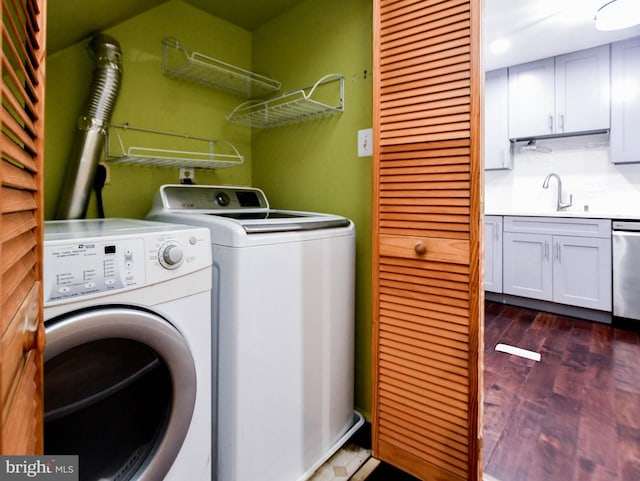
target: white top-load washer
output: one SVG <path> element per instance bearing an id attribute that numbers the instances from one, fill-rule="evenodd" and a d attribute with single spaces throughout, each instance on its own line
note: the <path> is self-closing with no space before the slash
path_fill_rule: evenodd
<path id="1" fill-rule="evenodd" d="M 44 250 L 44 317 L 47 342 L 45 353 L 45 453 L 79 455 L 80 479 L 89 481 L 108 479 L 148 481 L 209 481 L 212 477 L 212 364 L 214 356 L 211 323 L 211 255 L 209 229 L 130 219 L 45 221 Z"/>
<path id="2" fill-rule="evenodd" d="M 211 231 L 213 268 L 213 319 L 219 330 L 218 387 L 218 481 L 296 481 L 306 479 L 356 431 L 364 419 L 353 410 L 355 231 L 352 221 L 336 215 L 271 209 L 264 193 L 256 188 L 219 186 L 165 185 L 157 192 L 149 219 L 206 227 Z"/>

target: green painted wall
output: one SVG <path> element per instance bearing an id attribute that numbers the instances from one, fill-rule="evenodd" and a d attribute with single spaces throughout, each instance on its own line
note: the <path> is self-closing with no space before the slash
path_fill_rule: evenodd
<path id="1" fill-rule="evenodd" d="M 176 37 L 184 46 L 246 69 L 251 68 L 251 33 L 179 1 L 174 0 L 130 19 L 106 31 L 120 42 L 123 53 L 123 75 L 122 86 L 112 118 L 112 123 L 128 123 L 133 126 L 183 133 L 204 138 L 224 139 L 234 144 L 245 158 L 244 165 L 229 169 L 196 171 L 196 182 L 203 183 L 251 185 L 251 129 L 226 122 L 225 115 L 242 100 L 231 95 L 187 82 L 173 79 L 162 73 L 162 39 Z M 76 131 L 77 120 L 84 107 L 94 66 L 86 51 L 86 41 L 47 57 L 46 124 L 45 217 L 52 218 L 62 184 L 66 163 Z M 144 218 L 150 207 L 154 193 L 161 184 L 179 182 L 179 168 L 143 167 L 110 163 L 110 182 L 103 190 L 105 210 L 108 217 Z M 148 146 L 149 137 L 131 138 L 135 145 Z M 87 217 L 95 217 L 97 213 L 93 196 Z M 173 139 L 182 148 L 179 140 Z"/>
<path id="2" fill-rule="evenodd" d="M 263 130 L 253 129 L 252 145 L 254 185 L 264 189 L 275 207 L 335 213 L 349 217 L 355 222 L 357 231 L 356 346 L 356 407 L 369 417 L 371 410 L 371 213 L 372 185 L 371 158 L 357 158 L 357 130 L 372 127 L 372 4 L 370 0 L 307 0 L 253 32 L 253 70 L 267 72 L 283 82 L 283 91 L 289 91 L 310 85 L 329 72 L 345 74 L 345 111 L 341 114 L 309 122 Z"/>
<path id="3" fill-rule="evenodd" d="M 355 222 L 357 231 L 356 372 L 356 407 L 368 417 L 371 409 L 371 158 L 357 158 L 357 131 L 372 126 L 372 49 L 372 6 L 370 0 L 308 0 L 251 33 L 179 1 L 173 0 L 106 30 L 122 44 L 124 68 L 122 87 L 113 116 L 112 122 L 226 140 L 233 143 L 246 158 L 244 166 L 214 171 L 196 170 L 196 183 L 254 185 L 264 189 L 275 207 L 335 213 L 349 217 Z M 269 75 L 283 82 L 283 91 L 291 91 L 311 84 L 327 73 L 345 74 L 345 110 L 342 114 L 296 125 L 263 130 L 251 129 L 226 122 L 225 117 L 241 100 L 233 96 L 162 75 L 162 39 L 176 36 L 184 46 L 235 65 Z M 83 42 L 47 57 L 45 212 L 46 219 L 53 218 L 66 164 L 91 79 L 93 66 Z M 104 201 L 107 217 L 143 218 L 149 210 L 153 195 L 161 184 L 178 182 L 178 169 L 131 166 L 110 163 L 110 183 L 104 187 Z M 96 217 L 95 202 L 92 195 L 88 217 Z"/>

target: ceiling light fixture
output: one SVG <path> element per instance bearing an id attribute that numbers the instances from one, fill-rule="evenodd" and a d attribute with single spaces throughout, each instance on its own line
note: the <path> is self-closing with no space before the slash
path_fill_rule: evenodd
<path id="1" fill-rule="evenodd" d="M 510 41 L 506 38 L 502 37 L 492 41 L 489 47 L 492 54 L 500 54 L 504 53 L 510 49 Z"/>
<path id="2" fill-rule="evenodd" d="M 640 1 L 636 0 L 611 0 L 606 3 L 597 10 L 595 17 L 596 29 L 604 31 L 617 30 L 626 28 L 640 24 Z"/>

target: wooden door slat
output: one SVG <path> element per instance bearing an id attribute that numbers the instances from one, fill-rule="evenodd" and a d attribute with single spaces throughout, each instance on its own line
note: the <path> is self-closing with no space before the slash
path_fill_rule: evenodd
<path id="1" fill-rule="evenodd" d="M 0 205 L 0 213 L 4 214 L 17 212 L 34 210 L 38 207 L 32 191 L 26 190 L 16 189 L 5 187 L 3 190 L 3 196 L 6 201 Z M 0 175 L 4 174 L 0 169 Z"/>
<path id="2" fill-rule="evenodd" d="M 380 64 L 382 71 L 393 68 L 389 65 L 395 63 L 401 57 L 408 59 L 415 63 L 420 56 L 439 51 L 445 51 L 449 48 L 465 44 L 469 46 L 469 38 L 470 23 L 467 14 L 462 14 L 450 17 L 446 21 L 418 31 L 408 32 L 395 38 L 385 35 L 384 40 L 390 40 L 389 44 L 381 51 Z M 413 51 L 409 47 L 416 47 Z"/>
<path id="3" fill-rule="evenodd" d="M 393 34 L 400 36 L 404 30 L 409 30 L 413 28 L 423 28 L 424 23 L 423 16 L 429 14 L 429 6 L 425 6 L 423 2 L 421 5 L 420 14 L 413 17 L 409 16 L 410 17 L 405 16 L 395 17 L 395 21 L 392 25 L 387 22 L 387 26 L 381 28 L 381 37 L 386 38 L 393 38 Z M 444 5 L 443 2 L 438 2 L 437 7 L 438 9 L 447 8 L 456 8 L 456 6 L 465 4 L 466 0 L 457 0 Z"/>
<path id="4" fill-rule="evenodd" d="M 393 286 L 397 287 L 401 285 L 408 286 L 419 291 L 425 290 L 430 293 L 440 293 L 444 296 L 445 294 L 453 298 L 468 300 L 468 292 L 464 289 L 464 285 L 459 281 L 457 282 L 437 276 L 430 277 L 424 276 L 417 277 L 407 274 L 400 269 L 395 269 L 391 272 L 381 269 L 380 276 L 380 287 Z"/>
<path id="5" fill-rule="evenodd" d="M 24 61 L 24 57 L 20 55 L 5 25 L 2 25 L 2 40 L 3 44 L 11 54 L 13 59 L 12 66 L 19 71 L 24 77 L 28 92 L 32 92 L 32 98 L 36 98 L 35 89 L 39 82 L 32 65 L 28 62 Z"/>
<path id="6" fill-rule="evenodd" d="M 420 109 L 399 109 L 394 113 L 386 111 L 384 116 L 385 120 L 393 124 L 400 122 L 413 122 L 411 121 L 424 122 L 424 117 L 435 118 L 440 118 L 449 115 L 462 114 L 468 117 L 468 99 L 464 97 L 456 97 L 431 103 Z"/>
<path id="7" fill-rule="evenodd" d="M 468 454 L 468 445 L 458 442 L 445 435 L 441 435 L 438 430 L 432 431 L 432 436 L 427 437 L 415 430 L 415 426 L 410 421 L 398 415 L 390 414 L 387 420 L 388 434 L 399 434 L 409 439 L 416 448 L 431 450 L 444 460 L 458 465 L 463 471 L 466 467 L 466 461 Z"/>
<path id="8" fill-rule="evenodd" d="M 395 326 L 386 326 L 380 330 L 381 352 L 385 346 L 396 346 L 396 352 L 411 353 L 420 356 L 430 356 L 448 365 L 464 368 L 468 357 L 464 345 L 469 341 L 466 333 L 456 332 L 444 321 L 440 322 L 427 317 L 430 313 L 422 315 L 416 313 L 407 315 L 404 309 L 397 309 L 397 305 L 388 305 L 382 302 L 381 311 L 385 315 L 381 317 L 386 321 L 399 324 Z M 408 335 L 417 335 L 418 339 L 407 340 L 403 338 Z M 433 334 L 432 329 L 441 328 L 443 333 Z M 397 322 L 403 320 L 410 325 L 406 327 Z"/>
<path id="9" fill-rule="evenodd" d="M 33 157 L 30 153 L 17 144 L 10 138 L 3 134 L 0 140 L 3 144 L 2 148 L 3 160 L 16 164 L 27 170 L 33 174 L 37 172 L 38 167 L 37 167 Z"/>
<path id="10" fill-rule="evenodd" d="M 37 244 L 37 243 L 32 231 L 28 231 L 2 244 L 2 248 L 0 250 L 0 274 L 4 275 L 5 272 L 9 269 L 17 262 L 28 254 Z"/>
<path id="11" fill-rule="evenodd" d="M 467 341 L 455 341 L 442 336 L 437 343 L 432 343 L 428 345 L 422 344 L 418 345 L 403 342 L 403 337 L 410 332 L 396 332 L 390 328 L 381 331 L 381 339 L 380 350 L 381 354 L 385 349 L 393 349 L 406 355 L 407 353 L 423 357 L 427 355 L 432 356 L 444 363 L 459 368 L 466 369 L 467 365 L 468 359 L 464 352 L 464 347 L 460 345 Z M 383 319 L 396 321 L 401 317 L 392 311 L 388 311 L 390 315 L 386 316 L 386 310 Z"/>
<path id="12" fill-rule="evenodd" d="M 36 147 L 33 139 L 23 128 L 5 109 L 0 110 L 0 122 L 2 123 L 3 127 L 10 131 L 29 153 L 36 154 Z"/>
<path id="13" fill-rule="evenodd" d="M 391 442 L 395 441 L 396 442 L 400 441 L 407 453 L 413 454 L 417 456 L 427 456 L 432 464 L 441 469 L 445 469 L 459 476 L 463 477 L 465 473 L 464 468 L 459 465 L 459 461 L 451 459 L 442 459 L 441 455 L 441 451 L 432 449 L 426 449 L 425 446 L 416 447 L 415 444 L 408 440 L 404 442 L 404 434 L 400 432 L 393 436 L 394 432 L 387 430 L 381 434 L 382 439 Z M 423 478 L 421 479 L 438 479 L 438 481 L 444 479 L 441 474 L 435 477 Z"/>
<path id="14" fill-rule="evenodd" d="M 20 189 L 24 189 L 29 191 L 33 191 L 37 189 L 37 185 L 33 177 L 33 174 L 15 165 L 8 162 L 4 162 L 0 161 L 0 174 L 2 177 L 2 181 L 4 185 Z M 3 206 L 1 211 L 5 212 L 8 206 Z M 10 191 L 16 189 L 8 189 Z"/>
<path id="15" fill-rule="evenodd" d="M 411 24 L 414 19 L 418 19 L 421 24 L 429 24 L 431 19 L 435 20 L 439 19 L 446 18 L 448 12 L 454 10 L 465 3 L 458 0 L 441 1 L 433 1 L 407 2 L 409 4 L 398 10 L 394 9 L 390 10 L 391 14 L 385 15 L 380 25 L 380 36 L 383 37 L 385 32 L 389 32 L 390 27 L 398 26 L 398 30 L 407 23 Z"/>
<path id="16" fill-rule="evenodd" d="M 391 94 L 401 91 L 403 95 L 410 95 L 417 97 L 423 93 L 423 89 L 430 86 L 437 85 L 440 90 L 450 90 L 451 84 L 455 87 L 455 81 L 459 78 L 466 78 L 469 55 L 460 55 L 452 59 L 457 61 L 448 65 L 425 69 L 423 75 L 417 76 L 413 76 L 409 78 L 401 75 L 395 75 L 389 74 L 380 78 L 380 80 L 386 88 L 386 93 L 382 98 L 383 102 Z M 450 84 L 445 81 L 450 75 L 454 79 Z"/>
<path id="17" fill-rule="evenodd" d="M 428 455 L 432 457 L 434 464 L 438 464 L 449 469 L 456 470 L 459 474 L 464 474 L 466 467 L 466 462 L 468 455 L 468 451 L 463 452 L 453 449 L 447 439 L 440 440 L 436 432 L 433 432 L 431 436 L 427 437 L 411 429 L 403 429 L 403 424 L 399 423 L 394 423 L 395 419 L 388 419 L 383 425 L 385 436 L 391 439 L 402 440 L 407 446 L 409 451 Z"/>
<path id="18" fill-rule="evenodd" d="M 443 288 L 439 288 L 439 282 L 436 287 L 427 285 L 405 282 L 398 282 L 386 281 L 382 278 L 380 282 L 381 287 L 386 294 L 397 292 L 399 296 L 404 298 L 408 297 L 412 297 L 430 302 L 438 302 L 443 300 L 443 298 L 448 298 L 448 303 L 453 307 L 461 309 L 468 309 L 468 296 L 462 295 L 457 295 L 459 292 L 464 293 L 464 291 L 460 291 L 454 290 L 450 291 Z"/>
<path id="19" fill-rule="evenodd" d="M 409 302 L 405 302 L 401 299 L 393 298 L 386 294 L 386 290 L 382 289 L 383 293 L 381 294 L 380 307 L 381 312 L 385 312 L 389 320 L 398 319 L 405 319 L 418 325 L 427 324 L 431 326 L 437 326 L 444 331 L 438 337 L 432 336 L 430 338 L 433 343 L 440 345 L 444 339 L 449 339 L 452 337 L 456 337 L 464 339 L 468 341 L 468 328 L 465 324 L 465 318 L 456 316 L 444 311 L 439 305 L 431 303 L 430 308 L 426 309 L 410 305 Z M 407 340 L 407 345 L 412 345 L 419 340 Z M 391 327 L 384 332 L 392 332 Z M 406 335 L 410 332 L 404 331 L 403 334 Z M 380 331 L 384 330 L 382 326 Z"/>
<path id="20" fill-rule="evenodd" d="M 31 48 L 27 48 L 32 46 L 27 37 L 27 32 L 26 27 L 20 27 L 15 23 L 14 17 L 19 12 L 11 12 L 9 8 L 9 1 L 5 0 L 3 3 L 3 10 L 5 25 L 9 27 L 9 33 L 14 40 L 14 43 L 18 45 L 20 58 L 28 62 L 27 67 L 31 77 L 36 85 L 38 81 L 35 72 L 38 67 L 38 61 L 35 57 Z"/>
<path id="21" fill-rule="evenodd" d="M 33 52 L 39 49 L 40 45 L 37 36 L 37 32 L 34 31 L 33 24 L 29 21 L 28 14 L 26 7 L 23 3 L 16 0 L 9 0 L 12 7 L 15 18 L 19 19 L 16 25 L 21 31 L 21 36 L 27 40 L 28 44 L 27 52 Z"/>
<path id="22" fill-rule="evenodd" d="M 405 379 L 388 370 L 387 366 L 381 368 L 380 377 L 383 388 L 389 395 L 393 395 L 397 399 L 406 399 L 432 405 L 439 403 L 442 410 L 448 412 L 460 420 L 458 424 L 463 424 L 466 417 L 466 412 L 468 407 L 466 403 L 458 401 L 449 396 L 446 391 L 437 389 L 432 386 L 426 387 L 411 382 L 407 383 Z"/>
<path id="23" fill-rule="evenodd" d="M 20 102 L 8 88 L 8 86 L 3 82 L 1 87 L 2 97 L 10 106 L 14 115 L 16 115 L 23 127 L 32 138 L 37 136 L 36 128 L 31 117 L 28 112 L 26 112 Z"/>
<path id="24" fill-rule="evenodd" d="M 30 84 L 28 90 L 24 87 L 23 83 L 19 78 L 17 74 L 13 69 L 7 57 L 3 55 L 2 60 L 2 72 L 7 75 L 10 82 L 11 88 L 19 93 L 20 99 L 24 104 L 24 109 L 33 120 L 38 119 L 40 114 L 38 110 L 35 106 L 35 101 L 37 100 L 37 96 L 34 90 Z"/>
<path id="25" fill-rule="evenodd" d="M 417 161 L 413 161 L 401 163 L 400 161 L 386 164 L 381 167 L 380 172 L 381 177 L 386 178 L 400 175 L 407 176 L 414 175 L 443 174 L 452 173 L 456 175 L 463 173 L 469 175 L 469 165 L 463 161 L 465 157 L 457 157 L 449 156 L 436 159 L 428 159 L 430 160 L 421 159 Z M 441 162 L 441 160 L 446 160 L 446 163 Z"/>

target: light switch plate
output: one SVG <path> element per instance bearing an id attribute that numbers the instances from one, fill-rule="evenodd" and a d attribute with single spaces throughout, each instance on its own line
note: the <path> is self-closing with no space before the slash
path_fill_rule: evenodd
<path id="1" fill-rule="evenodd" d="M 372 156 L 373 152 L 372 137 L 372 127 L 367 129 L 363 129 L 358 131 L 358 157 L 365 157 Z"/>

